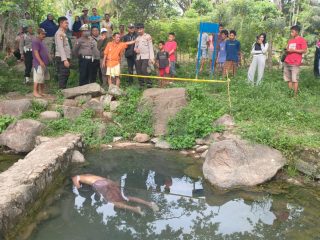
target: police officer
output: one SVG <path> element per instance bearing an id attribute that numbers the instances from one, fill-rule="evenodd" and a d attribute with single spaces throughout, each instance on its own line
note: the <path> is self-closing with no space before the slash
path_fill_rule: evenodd
<path id="1" fill-rule="evenodd" d="M 136 70 L 138 75 L 141 75 L 148 76 L 148 72 L 147 69 L 149 65 L 150 64 L 154 64 L 154 51 L 151 36 L 144 31 L 144 24 L 139 23 L 141 24 L 137 24 L 138 34 L 138 36 L 136 40 L 135 47 L 134 49 L 137 55 L 136 58 Z M 139 78 L 140 87 L 144 87 L 146 83 L 148 88 L 152 87 L 152 83 L 150 79 L 148 78 Z"/>
<path id="2" fill-rule="evenodd" d="M 30 26 L 23 28 L 23 34 L 20 40 L 19 47 L 20 52 L 21 56 L 21 59 L 24 60 L 25 68 L 25 73 L 24 75 L 25 79 L 25 83 L 31 82 L 30 81 L 30 73 L 31 75 L 33 57 L 32 56 L 32 41 L 34 38 L 33 32 L 33 28 Z"/>
<path id="3" fill-rule="evenodd" d="M 95 61 L 94 60 L 95 56 L 100 56 L 100 54 L 97 48 L 97 44 L 95 40 L 90 36 L 90 32 L 88 24 L 83 24 L 80 29 L 82 32 L 82 37 L 79 38 L 73 50 L 73 54 L 79 58 L 79 69 L 80 73 L 79 80 L 79 85 L 81 86 L 89 83 L 90 71 L 91 64 Z"/>
<path id="4" fill-rule="evenodd" d="M 59 28 L 55 35 L 55 59 L 57 67 L 58 78 L 59 82 L 59 88 L 61 89 L 65 89 L 67 85 L 67 83 L 70 73 L 70 66 L 71 50 L 69 42 L 66 33 L 68 29 L 68 20 L 67 18 L 63 16 L 58 19 Z"/>
<path id="5" fill-rule="evenodd" d="M 131 74 L 133 74 L 133 69 L 136 63 L 136 54 L 134 50 L 135 45 L 129 45 L 125 52 L 125 56 L 127 60 L 128 69 L 128 73 Z M 127 34 L 123 37 L 123 41 L 126 42 L 132 41 L 136 39 L 137 38 L 137 34 L 135 32 L 135 25 L 133 24 L 129 24 L 128 29 L 128 34 Z M 132 84 L 133 82 L 133 77 L 128 77 L 129 84 Z"/>
<path id="6" fill-rule="evenodd" d="M 99 76 L 100 81 L 101 85 L 103 83 L 100 65 L 100 52 L 98 48 L 98 44 L 98 42 L 100 39 L 99 28 L 95 26 L 94 25 L 91 29 L 91 36 L 92 38 L 96 43 L 94 47 L 95 47 L 98 49 L 94 49 L 93 54 L 93 60 L 90 67 L 89 68 L 89 79 L 90 83 L 96 82 L 97 76 L 98 74 Z M 98 55 L 96 54 L 99 53 Z"/>

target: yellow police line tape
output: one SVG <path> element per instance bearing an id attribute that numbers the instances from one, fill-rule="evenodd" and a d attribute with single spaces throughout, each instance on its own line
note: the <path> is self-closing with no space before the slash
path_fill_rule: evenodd
<path id="1" fill-rule="evenodd" d="M 211 80 L 199 79 L 183 78 L 169 77 L 151 76 L 138 75 L 130 74 L 120 74 L 120 76 L 134 77 L 139 78 L 147 78 L 160 80 L 179 81 L 193 82 L 200 83 L 227 83 L 227 87 L 229 106 L 231 110 L 231 105 L 230 86 L 230 80 L 227 75 L 227 80 Z"/>

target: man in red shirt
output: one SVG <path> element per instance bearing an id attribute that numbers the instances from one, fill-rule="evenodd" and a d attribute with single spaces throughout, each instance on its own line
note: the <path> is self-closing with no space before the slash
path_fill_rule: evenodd
<path id="1" fill-rule="evenodd" d="M 305 39 L 303 37 L 299 36 L 300 28 L 300 27 L 296 25 L 291 27 L 291 37 L 293 38 L 288 41 L 288 44 L 286 49 L 287 55 L 284 62 L 284 80 L 289 83 L 288 84 L 289 89 L 293 89 L 294 91 L 294 95 L 297 96 L 298 90 L 298 82 L 299 78 L 300 66 L 302 62 L 302 55 L 306 53 L 307 51 L 307 43 Z"/>
<path id="2" fill-rule="evenodd" d="M 176 58 L 176 54 L 177 44 L 175 40 L 175 33 L 171 32 L 168 37 L 168 41 L 166 42 L 164 47 L 165 51 L 169 53 L 170 71 L 170 76 L 173 77 L 175 76 L 176 72 L 175 68 Z"/>

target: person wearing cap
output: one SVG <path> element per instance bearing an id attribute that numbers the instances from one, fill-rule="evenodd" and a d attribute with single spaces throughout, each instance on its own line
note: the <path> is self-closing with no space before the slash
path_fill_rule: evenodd
<path id="1" fill-rule="evenodd" d="M 59 86 L 60 89 L 65 89 L 67 85 L 67 83 L 70 73 L 70 65 L 71 53 L 71 49 L 66 33 L 68 29 L 68 22 L 67 17 L 63 16 L 58 18 L 59 29 L 58 30 L 55 35 L 55 61 L 56 63 L 58 76 Z"/>
<path id="2" fill-rule="evenodd" d="M 94 61 L 95 56 L 99 56 L 99 54 L 96 41 L 90 36 L 91 34 L 88 24 L 84 24 L 80 29 L 82 31 L 82 35 L 77 41 L 73 49 L 73 54 L 78 57 L 79 61 L 79 86 L 81 86 L 89 83 L 90 81 L 90 68 L 93 66 L 91 65 Z"/>
<path id="3" fill-rule="evenodd" d="M 100 36 L 99 29 L 95 26 L 94 25 L 91 29 L 91 35 L 92 39 L 97 43 L 93 46 L 97 49 L 94 49 L 93 54 L 93 60 L 90 64 L 89 69 L 89 79 L 90 83 L 96 82 L 97 76 L 98 74 L 100 81 L 101 85 L 102 83 L 102 76 L 100 66 L 100 52 L 97 45 L 100 38 Z"/>
<path id="4" fill-rule="evenodd" d="M 125 51 L 125 56 L 127 60 L 128 70 L 128 74 L 133 74 L 134 67 L 136 63 L 136 54 L 134 50 L 134 45 L 129 45 Z M 136 34 L 135 29 L 135 25 L 131 23 L 131 24 L 128 25 L 128 33 L 123 37 L 123 41 L 126 42 L 132 41 L 136 39 L 138 35 Z M 128 81 L 130 85 L 131 84 L 133 83 L 133 77 L 128 77 Z"/>
<path id="5" fill-rule="evenodd" d="M 44 96 L 44 81 L 49 79 L 50 78 L 49 73 L 47 67 L 49 63 L 49 53 L 47 48 L 43 40 L 44 40 L 46 36 L 46 32 L 44 28 L 39 28 L 37 32 L 38 36 L 32 40 L 32 46 L 33 52 L 32 50 L 33 58 L 33 78 L 34 82 L 33 95 L 36 97 L 40 97 Z"/>
<path id="6" fill-rule="evenodd" d="M 96 8 L 92 8 L 92 11 L 93 15 L 89 17 L 90 25 L 91 23 L 91 28 L 95 27 L 99 30 L 97 31 L 100 31 L 100 29 L 101 15 L 100 17 L 97 13 L 97 9 Z"/>
<path id="7" fill-rule="evenodd" d="M 104 51 L 104 55 L 103 66 L 107 66 L 107 73 L 106 73 L 108 80 L 108 82 L 109 88 L 112 84 L 112 78 L 115 78 L 116 82 L 116 84 L 119 88 L 120 84 L 120 65 L 121 55 L 124 50 L 130 45 L 135 43 L 135 41 L 125 42 L 121 42 L 120 34 L 118 33 L 114 33 L 113 36 L 113 41 L 108 43 Z"/>
<path id="8" fill-rule="evenodd" d="M 136 58 L 136 70 L 138 75 L 148 76 L 148 72 L 147 69 L 149 65 L 150 64 L 154 64 L 154 52 L 152 40 L 151 36 L 144 31 L 144 25 L 140 23 L 140 24 L 137 25 L 138 32 L 138 36 L 136 40 L 135 48 L 134 49 L 137 55 Z M 150 79 L 148 78 L 139 78 L 140 87 L 144 87 L 146 84 L 148 88 L 152 87 L 152 83 Z"/>
<path id="9" fill-rule="evenodd" d="M 25 79 L 25 83 L 27 83 L 30 81 L 30 77 L 32 68 L 32 41 L 34 37 L 33 30 L 33 29 L 30 25 L 29 27 L 25 27 L 23 30 L 23 34 L 20 41 L 19 46 L 20 53 L 21 55 L 21 59 L 24 60 L 25 66 L 25 73 L 24 75 Z"/>
<path id="10" fill-rule="evenodd" d="M 106 28 L 108 32 L 108 38 L 112 38 L 113 34 L 113 24 L 110 20 L 110 14 L 108 13 L 106 13 L 104 17 L 105 17 L 105 19 L 101 21 L 101 26 L 102 28 Z"/>
<path id="11" fill-rule="evenodd" d="M 80 17 L 81 23 L 82 25 L 87 24 L 91 23 L 90 22 L 88 14 L 88 8 L 83 8 L 82 13 L 83 13 Z"/>
<path id="12" fill-rule="evenodd" d="M 108 32 L 106 28 L 102 28 L 101 30 L 100 37 L 97 43 L 97 46 L 100 53 L 100 66 L 102 78 L 102 84 L 103 84 L 107 83 L 106 70 L 107 70 L 105 66 L 103 66 L 104 51 L 106 46 L 107 46 L 108 42 L 112 41 L 112 39 L 108 38 Z"/>

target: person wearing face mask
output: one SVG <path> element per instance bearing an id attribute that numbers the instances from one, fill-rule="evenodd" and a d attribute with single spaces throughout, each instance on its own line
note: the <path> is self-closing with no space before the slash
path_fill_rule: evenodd
<path id="1" fill-rule="evenodd" d="M 268 48 L 268 44 L 266 40 L 266 35 L 265 33 L 261 33 L 257 38 L 255 43 L 253 44 L 251 53 L 253 56 L 252 62 L 249 68 L 248 75 L 248 82 L 253 85 L 258 85 L 261 83 L 264 73 L 266 58 L 266 56 Z M 258 74 L 256 84 L 254 80 L 255 75 L 257 68 L 258 70 Z"/>
<path id="2" fill-rule="evenodd" d="M 86 85 L 84 84 L 89 84 L 90 80 L 90 68 L 92 63 L 94 62 L 95 56 L 99 56 L 99 52 L 97 48 L 97 42 L 90 36 L 91 34 L 88 24 L 85 24 L 81 26 L 80 30 L 82 31 L 82 35 L 78 40 L 75 45 L 73 49 L 73 54 L 78 57 L 79 61 L 79 69 L 80 73 L 79 78 L 79 86 Z"/>

